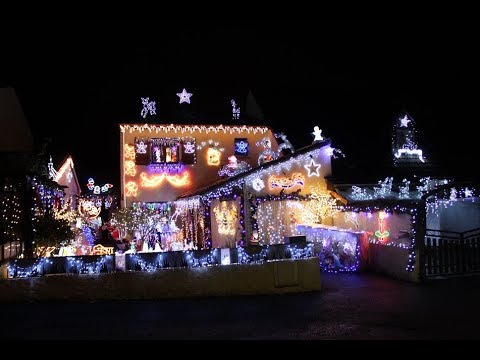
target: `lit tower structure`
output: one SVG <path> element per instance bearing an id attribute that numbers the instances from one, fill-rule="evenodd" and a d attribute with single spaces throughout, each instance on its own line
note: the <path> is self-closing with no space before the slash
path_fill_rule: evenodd
<path id="1" fill-rule="evenodd" d="M 417 143 L 415 125 L 412 117 L 407 113 L 405 112 L 396 119 L 393 129 L 392 148 L 394 164 L 397 166 L 405 166 L 420 165 L 426 162 L 422 149 L 418 148 Z"/>

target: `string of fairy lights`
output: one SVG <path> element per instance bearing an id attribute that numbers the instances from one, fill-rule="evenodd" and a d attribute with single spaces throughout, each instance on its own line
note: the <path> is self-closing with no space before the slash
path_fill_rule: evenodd
<path id="1" fill-rule="evenodd" d="M 141 133 L 147 131 L 150 133 L 161 133 L 170 132 L 182 134 L 188 133 L 190 134 L 199 133 L 203 133 L 207 134 L 212 133 L 216 134 L 219 133 L 229 134 L 231 135 L 236 133 L 240 134 L 246 132 L 256 134 L 258 133 L 263 134 L 269 131 L 269 127 L 255 126 L 245 126 L 247 125 L 240 126 L 218 125 L 216 126 L 212 125 L 208 126 L 204 125 L 176 125 L 174 124 L 166 125 L 146 124 L 142 125 L 138 125 L 120 124 L 120 132 L 128 132 L 130 133 L 137 132 Z"/>
<path id="2" fill-rule="evenodd" d="M 81 257 L 77 256 L 73 257 L 66 257 L 66 273 L 85 274 L 99 274 L 105 272 L 113 272 L 115 259 L 114 255 L 95 256 L 93 262 L 91 256 L 85 257 Z M 58 261 L 63 261 L 64 258 L 58 258 L 40 257 L 42 258 L 35 259 L 33 264 L 26 266 L 21 266 L 22 262 L 18 260 L 9 263 L 7 268 L 9 277 L 12 278 L 24 278 L 40 276 L 44 275 L 48 272 L 48 268 L 53 265 Z"/>
<path id="3" fill-rule="evenodd" d="M 0 210 L 1 221 L 2 229 L 1 227 L 2 238 L 9 242 L 14 242 L 19 241 L 21 232 L 20 223 L 22 212 L 22 207 L 18 189 L 18 186 L 11 184 L 5 184 L 0 194 L 0 203 L 1 205 Z"/>

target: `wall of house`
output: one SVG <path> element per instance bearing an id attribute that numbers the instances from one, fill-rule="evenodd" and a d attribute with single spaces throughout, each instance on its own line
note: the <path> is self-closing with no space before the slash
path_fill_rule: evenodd
<path id="1" fill-rule="evenodd" d="M 301 155 L 295 155 L 288 161 L 258 171 L 247 177 L 243 191 L 252 199 L 251 203 L 255 205 L 254 215 L 258 226 L 259 240 L 260 244 L 269 244 L 282 243 L 285 236 L 295 235 L 295 225 L 304 221 L 302 214 L 307 201 L 287 200 L 277 200 L 273 199 L 260 202 L 256 205 L 256 199 L 261 200 L 267 197 L 284 197 L 291 195 L 306 196 L 310 194 L 313 187 L 328 194 L 325 177 L 331 175 L 331 146 L 327 144 L 322 147 Z M 251 238 L 253 228 L 247 227 L 247 239 Z M 327 218 L 322 221 L 327 224 L 331 224 L 331 219 Z M 251 209 L 247 201 L 246 208 Z"/>
<path id="2" fill-rule="evenodd" d="M 331 148 L 328 144 L 318 149 L 314 150 L 306 154 L 295 157 L 292 160 L 264 170 L 254 176 L 250 177 L 246 184 L 249 190 L 259 197 L 268 196 L 277 196 L 281 194 L 287 195 L 293 193 L 298 193 L 298 195 L 308 195 L 312 186 L 319 185 L 322 189 L 326 189 L 326 184 L 325 177 L 331 175 L 331 156 L 330 154 Z M 260 190 L 256 190 L 254 182 L 259 182 L 263 186 Z M 286 186 L 292 183 L 292 187 L 283 187 L 276 185 L 281 181 Z M 310 172 L 305 166 L 311 165 Z M 314 171 L 319 164 L 318 171 Z"/>
<path id="3" fill-rule="evenodd" d="M 218 125 L 213 126 L 161 125 L 121 125 L 120 140 L 121 145 L 120 162 L 121 169 L 122 205 L 129 205 L 133 202 L 153 202 L 172 201 L 182 194 L 200 189 L 221 179 L 218 173 L 221 168 L 229 163 L 228 157 L 235 154 L 235 139 L 244 139 L 248 144 L 248 154 L 242 155 L 236 154 L 238 162 L 243 161 L 253 167 L 258 166 L 258 159 L 264 147 L 259 145 L 265 137 L 271 144 L 271 150 L 276 153 L 278 149 L 277 142 L 271 130 L 267 127 L 225 126 Z M 144 141 L 148 151 L 152 150 L 151 140 L 156 138 L 181 139 L 185 143 L 194 141 L 194 153 L 189 157 L 196 156 L 196 164 L 185 165 L 180 171 L 169 171 L 150 165 L 136 165 L 136 161 L 135 146 L 135 141 Z M 208 157 L 210 148 L 221 150 L 218 163 L 209 164 Z"/>
<path id="4" fill-rule="evenodd" d="M 475 229 L 480 227 L 480 199 L 476 198 L 467 198 L 465 199 L 458 199 L 452 203 L 447 207 L 440 205 L 436 211 L 428 210 L 427 213 L 427 229 L 457 232 L 463 232 Z"/>
<path id="5" fill-rule="evenodd" d="M 396 278 L 412 281 L 417 281 L 418 274 L 406 271 L 410 256 L 409 248 L 412 238 L 411 215 L 406 213 L 388 213 L 388 215 L 382 219 L 378 211 L 373 213 L 361 212 L 344 212 L 336 214 L 334 218 L 334 225 L 340 228 L 366 231 L 369 243 L 364 247 L 362 243 L 360 262 L 360 268 L 390 275 Z"/>
<path id="6" fill-rule="evenodd" d="M 391 246 L 386 246 L 378 244 L 370 244 L 369 248 L 367 268 L 372 271 L 389 275 L 395 278 L 410 281 L 420 282 L 418 260 L 418 252 L 416 255 L 416 261 L 414 270 L 410 272 L 406 270 L 408 264 L 410 252 L 409 249 Z"/>
<path id="7" fill-rule="evenodd" d="M 333 220 L 333 224 L 340 228 L 347 229 L 368 231 L 369 241 L 379 242 L 383 244 L 410 246 L 412 236 L 411 227 L 411 215 L 404 213 L 389 213 L 387 217 L 383 219 L 382 228 L 381 232 L 379 212 L 374 212 L 370 214 L 366 212 L 341 212 L 336 214 Z M 388 231 L 389 235 L 382 238 L 374 234 L 378 231 L 377 235 L 381 235 L 382 232 Z"/>

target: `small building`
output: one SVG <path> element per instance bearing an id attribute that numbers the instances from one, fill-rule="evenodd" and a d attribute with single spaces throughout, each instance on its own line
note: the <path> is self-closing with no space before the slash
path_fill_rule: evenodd
<path id="1" fill-rule="evenodd" d="M 61 165 L 58 171 L 54 169 L 53 163 L 51 158 L 48 164 L 49 178 L 57 183 L 63 187 L 65 195 L 64 202 L 68 203 L 71 209 L 76 209 L 78 204 L 77 205 L 77 200 L 81 193 L 81 187 L 78 180 L 74 166 L 74 163 L 72 158 L 69 154 Z"/>

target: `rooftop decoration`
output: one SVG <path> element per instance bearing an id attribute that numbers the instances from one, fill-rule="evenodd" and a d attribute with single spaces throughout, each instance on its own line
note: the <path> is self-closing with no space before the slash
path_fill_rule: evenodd
<path id="1" fill-rule="evenodd" d="M 185 88 L 182 89 L 184 90 L 180 93 L 175 94 L 179 97 L 179 104 L 181 104 L 185 102 L 189 104 L 190 104 L 190 98 L 193 94 L 192 93 L 188 93 Z"/>
<path id="2" fill-rule="evenodd" d="M 314 141 L 323 141 L 324 139 L 321 134 L 322 132 L 322 130 L 317 126 L 314 127 L 314 132 L 313 130 L 312 135 L 314 135 Z"/>
<path id="3" fill-rule="evenodd" d="M 424 164 L 425 160 L 423 152 L 420 148 L 419 150 L 416 140 L 416 131 L 414 125 L 413 119 L 409 117 L 409 115 L 405 113 L 404 115 L 398 118 L 394 126 L 394 130 L 392 142 L 392 149 L 394 157 L 394 163 L 398 165 L 400 162 L 408 160 L 417 160 Z"/>
<path id="4" fill-rule="evenodd" d="M 237 105 L 234 99 L 231 100 L 232 110 L 232 119 L 235 120 L 239 120 L 240 118 L 240 107 L 236 107 Z"/>
<path id="5" fill-rule="evenodd" d="M 156 115 L 156 106 L 155 101 L 149 101 L 149 97 L 143 98 L 142 96 L 141 100 L 143 107 L 141 111 L 141 116 L 144 118 L 146 118 L 147 114 L 150 113 L 150 115 Z"/>
<path id="6" fill-rule="evenodd" d="M 283 142 L 280 144 L 279 144 L 277 152 L 277 153 L 279 157 L 282 153 L 284 149 L 289 149 L 291 153 L 294 153 L 295 151 L 293 146 L 287 138 L 287 136 L 283 133 L 278 133 L 280 134 L 275 134 L 275 136 L 277 139 L 281 139 Z"/>
<path id="7" fill-rule="evenodd" d="M 379 183 L 380 187 L 375 187 L 373 188 L 374 192 L 374 197 L 377 198 L 382 198 L 389 197 L 391 193 L 392 187 L 393 177 L 388 177 L 383 181 L 379 180 L 378 185 Z"/>

